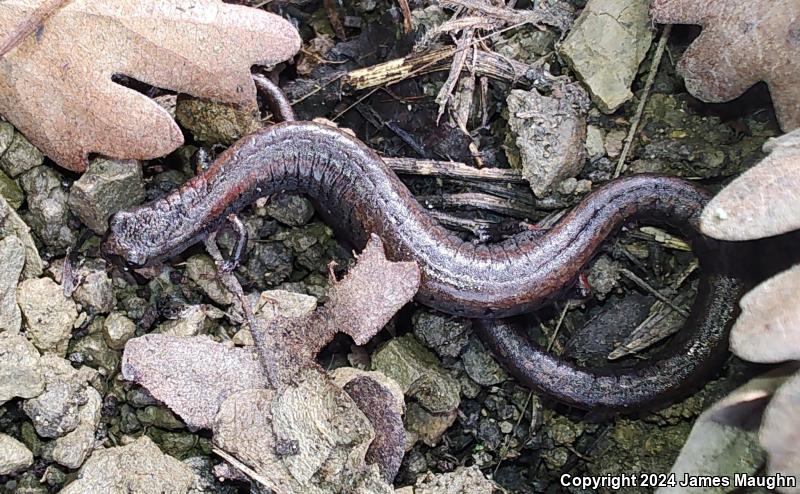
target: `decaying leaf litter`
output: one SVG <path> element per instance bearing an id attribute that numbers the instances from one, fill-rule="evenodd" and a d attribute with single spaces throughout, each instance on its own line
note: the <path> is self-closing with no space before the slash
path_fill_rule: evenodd
<path id="1" fill-rule="evenodd" d="M 280 80 L 302 118 L 328 117 L 388 156 L 409 156 L 391 163 L 406 174 L 438 177 L 408 179 L 418 196 L 435 205 L 434 215 L 452 228 L 490 239 L 549 221 L 595 185 L 611 178 L 619 162 L 631 172 L 658 171 L 720 184 L 760 159 L 763 141 L 780 133 L 764 91 L 753 91 L 742 100 L 755 106 L 705 106 L 686 94 L 672 66 L 691 39 L 691 28 L 673 27 L 664 60 L 656 60 L 646 2 L 591 1 L 587 2 L 539 2 L 533 10 L 461 1 L 444 5 L 410 4 L 409 9 L 382 2 L 286 4 L 268 7 L 298 22 L 304 42 L 296 72 L 284 67 Z M 127 79 L 176 115 L 191 143 L 169 157 L 148 162 L 93 161 L 81 178 L 61 173 L 9 125 L 0 128 L 3 258 L 12 261 L 0 277 L 3 352 L 16 360 L 0 373 L 6 402 L 0 420 L 9 457 L 0 470 L 12 474 L 2 488 L 106 492 L 117 480 L 117 469 L 130 471 L 120 482 L 145 490 L 167 477 L 176 492 L 225 490 L 211 476 L 210 449 L 232 463 L 217 465 L 217 475 L 265 483 L 284 480 L 264 478 L 251 448 L 276 437 L 247 435 L 248 442 L 187 433 L 185 424 L 147 391 L 119 378 L 125 342 L 194 337 L 203 346 L 226 345 L 228 353 L 253 341 L 234 297 L 217 279 L 213 262 L 199 251 L 145 283 L 108 273 L 89 246 L 77 291 L 68 299 L 48 277 L 60 281 L 63 256 L 76 239 L 78 221 L 100 223 L 112 212 L 140 201 L 118 192 L 116 201 L 105 201 L 108 191 L 141 190 L 151 200 L 195 173 L 189 158 L 196 147 L 235 140 L 237 126 L 260 125 L 258 119 L 231 108 L 147 88 Z M 339 338 L 317 359 L 326 369 L 350 366 L 376 370 L 394 380 L 406 398 L 406 452 L 394 485 L 417 485 L 412 492 L 432 492 L 467 480 L 487 490 L 478 468 L 509 492 L 538 492 L 556 484 L 560 473 L 668 472 L 698 412 L 736 386 L 749 369 L 735 360 L 697 396 L 639 419 L 630 417 L 598 423 L 542 400 L 512 382 L 472 333 L 467 321 L 416 308 L 404 310 L 376 340 L 358 348 Z M 693 282 L 690 256 L 681 252 L 680 243 L 659 231 L 633 228 L 607 247 L 587 273 L 592 296 L 540 312 L 543 343 L 559 352 L 565 347 L 580 359 L 603 361 L 656 304 L 687 306 L 678 293 Z M 348 266 L 347 254 L 302 198 L 286 196 L 255 205 L 245 221 L 255 241 L 237 277 L 255 298 L 267 287 L 330 297 L 329 259 Z M 270 421 L 268 413 L 248 414 L 246 407 L 273 407 L 273 419 L 300 407 L 291 404 L 318 400 L 326 411 L 337 401 L 357 417 L 359 412 L 342 393 L 359 377 L 331 381 L 313 369 L 287 388 L 282 409 L 269 392 L 241 390 L 219 415 L 218 429 L 234 434 L 241 417 Z M 369 493 L 386 488 L 368 460 L 370 439 L 362 433 L 334 446 L 323 471 L 340 473 Z M 609 47 L 615 75 L 627 74 L 625 79 L 604 80 L 587 49 L 611 12 L 627 15 L 618 39 L 633 40 Z M 314 466 L 295 452 L 302 443 L 278 438 L 270 465 L 283 464 L 289 482 L 306 481 Z M 460 166 L 449 160 L 473 166 L 522 165 L 522 172 Z M 267 294 L 258 305 L 292 312 Z M 761 438 L 769 452 L 781 447 L 766 431 Z M 31 320 L 48 310 L 52 314 L 33 330 Z M 69 168 L 69 164 L 43 144 L 42 151 Z M 788 70 L 796 60 L 776 57 L 778 66 Z M 319 488 L 343 487 L 328 475 Z M 423 475 L 426 471 L 456 473 L 438 479 Z M 561 134 L 565 119 L 580 132 Z M 399 35 L 408 23 L 415 29 L 406 38 Z M 702 55 L 711 61 L 720 59 L 712 49 Z M 119 463 L 125 458 L 143 458 L 140 464 Z M 44 425 L 62 424 L 44 437 Z M 633 146 L 624 146 L 633 125 Z M 752 74 L 767 64 L 756 59 Z M 79 481 L 69 483 L 80 464 Z M 49 420 L 36 409 L 56 414 Z M 687 82 L 690 93 L 704 95 Z"/>

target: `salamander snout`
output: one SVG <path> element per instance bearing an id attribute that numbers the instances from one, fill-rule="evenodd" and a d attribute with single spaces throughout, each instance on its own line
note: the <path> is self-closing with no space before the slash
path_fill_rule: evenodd
<path id="1" fill-rule="evenodd" d="M 111 217 L 109 224 L 109 230 L 104 236 L 101 243 L 100 249 L 102 257 L 110 262 L 121 267 L 136 268 L 141 268 L 147 264 L 148 258 L 137 248 L 136 235 L 136 231 L 132 232 L 127 227 L 128 223 L 125 212 L 120 212 Z"/>

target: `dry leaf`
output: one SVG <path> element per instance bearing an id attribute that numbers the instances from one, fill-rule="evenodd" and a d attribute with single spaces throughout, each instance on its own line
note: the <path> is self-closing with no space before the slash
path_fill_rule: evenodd
<path id="1" fill-rule="evenodd" d="M 768 455 L 768 475 L 774 475 L 779 474 L 797 477 L 800 472 L 800 430 L 797 426 L 800 422 L 800 374 L 796 374 L 778 389 L 765 412 L 759 435 L 761 445 L 766 451 Z M 793 488 L 779 488 L 778 491 L 785 494 L 800 494 L 800 487 Z"/>
<path id="2" fill-rule="evenodd" d="M 151 85 L 222 102 L 254 107 L 257 102 L 249 68 L 255 64 L 269 65 L 288 59 L 300 48 L 300 37 L 291 24 L 278 16 L 247 7 L 225 4 L 217 0 L 72 0 L 52 14 L 33 35 L 28 36 L 0 59 L 0 112 L 46 154 L 63 167 L 76 171 L 85 170 L 87 153 L 97 153 L 116 158 L 150 159 L 167 154 L 183 143 L 182 132 L 166 111 L 142 94 L 112 82 L 111 75 L 122 74 Z M 0 33 L 11 33 L 35 11 L 41 0 L 5 0 L 0 3 Z"/>
<path id="3" fill-rule="evenodd" d="M 678 66 L 678 71 L 684 78 L 688 91 L 705 102 L 723 102 L 735 99 L 756 82 L 765 81 L 769 86 L 778 119 L 783 129 L 787 131 L 800 127 L 800 22 L 800 0 L 654 0 L 651 11 L 654 22 L 662 23 L 698 24 L 704 27 L 702 33 L 686 51 Z"/>
<path id="4" fill-rule="evenodd" d="M 800 360 L 800 264 L 767 280 L 746 294 L 740 301 L 742 312 L 731 331 L 730 342 L 733 353 L 745 360 L 762 363 L 773 363 L 791 360 Z"/>
<path id="5" fill-rule="evenodd" d="M 707 204 L 701 217 L 701 230 L 705 234 L 718 239 L 738 241 L 768 237 L 800 229 L 800 129 L 768 142 L 764 146 L 765 152 L 770 152 L 769 156 L 737 178 Z"/>

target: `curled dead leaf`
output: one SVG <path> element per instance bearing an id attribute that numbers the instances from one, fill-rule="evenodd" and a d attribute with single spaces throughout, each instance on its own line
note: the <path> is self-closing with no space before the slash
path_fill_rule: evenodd
<path id="1" fill-rule="evenodd" d="M 677 67 L 691 94 L 706 102 L 723 102 L 733 100 L 755 83 L 763 80 L 769 86 L 778 120 L 782 128 L 787 131 L 800 127 L 800 51 L 798 47 L 798 33 L 800 29 L 800 3 L 796 0 L 705 0 L 653 0 L 651 14 L 654 21 L 660 23 L 697 24 L 703 27 L 702 33 L 685 52 Z"/>
<path id="2" fill-rule="evenodd" d="M 700 224 L 703 233 L 717 239 L 737 241 L 762 238 L 776 235 L 800 229 L 800 130 L 796 130 L 779 138 L 768 141 L 763 149 L 771 154 L 732 182 L 708 203 L 702 214 Z"/>
<path id="3" fill-rule="evenodd" d="M 167 112 L 146 96 L 112 82 L 112 75 L 122 74 L 151 85 L 222 102 L 254 107 L 257 102 L 249 68 L 255 64 L 270 65 L 288 59 L 300 48 L 300 38 L 293 26 L 281 17 L 251 8 L 223 3 L 217 0 L 76 0 L 67 3 L 47 18 L 35 34 L 23 39 L 0 59 L 0 112 L 46 154 L 63 167 L 81 172 L 87 167 L 86 156 L 91 152 L 117 158 L 150 159 L 167 154 L 183 143 L 182 133 Z M 10 33 L 34 13 L 41 2 L 37 0 L 7 0 L 0 3 L 0 33 Z"/>

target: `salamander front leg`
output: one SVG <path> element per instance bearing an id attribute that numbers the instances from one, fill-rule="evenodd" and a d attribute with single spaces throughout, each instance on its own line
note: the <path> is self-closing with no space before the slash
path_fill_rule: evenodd
<path id="1" fill-rule="evenodd" d="M 222 273 L 231 273 L 242 263 L 248 239 L 248 232 L 243 222 L 235 214 L 231 214 L 225 219 L 233 228 L 236 238 L 235 244 L 230 259 L 224 259 L 217 244 L 217 232 L 214 232 L 209 235 L 205 242 L 206 249 L 215 261 L 218 271 Z"/>

